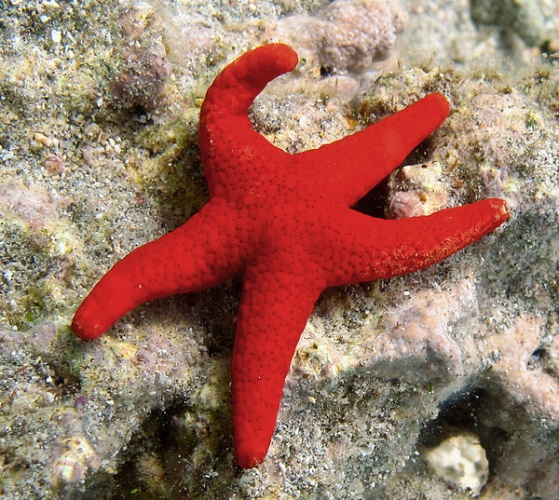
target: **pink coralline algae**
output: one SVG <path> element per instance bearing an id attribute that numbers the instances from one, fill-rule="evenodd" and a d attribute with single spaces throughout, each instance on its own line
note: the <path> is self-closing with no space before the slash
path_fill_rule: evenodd
<path id="1" fill-rule="evenodd" d="M 280 20 L 275 28 L 268 33 L 269 39 L 278 39 L 291 42 L 308 62 L 322 66 L 325 70 L 340 73 L 348 72 L 358 74 L 373 68 L 374 64 L 389 58 L 395 47 L 397 34 L 403 30 L 407 21 L 407 14 L 397 0 L 337 0 L 314 16 L 304 14 L 288 17 Z"/>

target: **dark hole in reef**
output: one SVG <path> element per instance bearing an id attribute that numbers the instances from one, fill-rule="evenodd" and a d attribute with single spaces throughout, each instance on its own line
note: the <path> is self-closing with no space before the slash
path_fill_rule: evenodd
<path id="1" fill-rule="evenodd" d="M 328 65 L 322 65 L 320 68 L 320 76 L 322 77 L 326 77 L 331 76 L 335 72 L 333 67 Z"/>
<path id="2" fill-rule="evenodd" d="M 553 46 L 551 39 L 545 41 L 540 45 L 539 50 L 543 57 L 545 62 L 552 62 L 557 61 L 558 58 L 557 53 Z"/>
<path id="3" fill-rule="evenodd" d="M 467 431 L 478 436 L 480 444 L 485 451 L 489 466 L 490 477 L 493 472 L 493 464 L 498 460 L 503 444 L 508 440 L 508 434 L 500 428 L 486 426 L 479 417 L 482 408 L 488 408 L 496 403 L 491 400 L 491 396 L 485 389 L 475 388 L 470 391 L 452 396 L 442 403 L 442 408 L 436 419 L 427 423 L 421 431 L 418 443 L 418 449 L 434 448 L 446 439 Z"/>
<path id="4" fill-rule="evenodd" d="M 436 419 L 427 423 L 421 431 L 418 443 L 420 447 L 433 447 L 437 445 L 442 441 L 456 433 L 467 430 L 477 434 L 478 420 L 477 416 L 480 403 L 484 396 L 485 392 L 480 389 L 475 389 L 470 392 L 454 396 L 448 399 L 444 402 L 440 412 Z"/>
<path id="5" fill-rule="evenodd" d="M 544 347 L 539 347 L 533 351 L 528 361 L 527 366 L 528 369 L 534 369 L 539 366 L 540 366 L 543 361 L 544 363 L 547 356 L 547 351 Z"/>
<path id="6" fill-rule="evenodd" d="M 357 211 L 373 217 L 385 219 L 385 209 L 388 203 L 389 190 L 388 185 L 389 176 L 388 176 L 371 190 L 352 207 Z M 425 163 L 429 160 L 432 147 L 431 140 L 428 138 L 410 153 L 401 166 Z"/>
<path id="7" fill-rule="evenodd" d="M 140 119 L 140 123 L 141 122 L 147 123 L 149 114 L 148 111 L 144 105 L 138 104 L 136 104 L 132 106 L 130 110 L 130 114 Z"/>
<path id="8" fill-rule="evenodd" d="M 167 498 L 179 498 L 179 492 L 174 490 L 179 488 L 180 481 L 176 476 L 181 477 L 178 471 L 182 468 L 179 462 L 183 459 L 178 452 L 172 427 L 172 422 L 174 417 L 181 414 L 187 409 L 187 405 L 181 402 L 177 402 L 169 406 L 166 410 L 154 409 L 146 419 L 140 431 L 132 438 L 123 454 L 122 461 L 123 465 L 114 477 L 114 484 L 111 493 L 107 498 L 114 500 L 131 498 L 145 500 L 152 498 L 154 494 L 163 495 Z M 153 468 L 152 475 L 153 485 L 146 484 L 146 478 L 150 474 L 139 474 L 139 468 L 148 468 L 144 464 L 150 465 L 150 461 Z M 176 456 L 176 467 L 164 468 L 164 457 L 172 454 Z M 158 491 L 154 491 L 154 483 L 159 483 Z"/>
<path id="9" fill-rule="evenodd" d="M 119 119 L 124 122 L 127 122 L 129 126 L 136 130 L 153 124 L 154 122 L 152 115 L 147 107 L 142 104 L 134 104 L 129 106 L 122 106 L 117 109 Z"/>
<path id="10" fill-rule="evenodd" d="M 388 181 L 385 179 L 370 191 L 352 207 L 357 211 L 370 216 L 378 218 L 385 218 L 385 207 L 387 203 L 388 191 Z"/>
<path id="11" fill-rule="evenodd" d="M 538 360 L 544 358 L 547 354 L 547 350 L 544 348 L 540 348 L 542 347 L 535 349 L 531 355 L 531 358 L 534 360 Z"/>
<path id="12" fill-rule="evenodd" d="M 192 457 L 195 453 L 198 460 L 204 459 L 200 452 L 194 453 L 200 442 L 199 432 L 215 433 L 216 439 L 214 453 L 218 462 L 233 464 L 230 412 L 228 408 L 218 409 L 218 414 L 208 423 L 205 419 L 208 415 L 202 415 L 193 422 L 185 423 L 185 414 L 194 409 L 181 399 L 177 399 L 165 409 L 154 409 L 145 420 L 140 431 L 131 439 L 122 457 L 120 470 L 112 479 L 112 484 L 108 488 L 109 493 L 103 497 L 113 500 L 121 499 L 148 500 L 155 498 L 163 498 L 171 500 L 205 498 L 204 494 L 215 477 L 205 474 L 206 468 L 195 463 Z M 236 473 L 234 466 L 226 468 L 231 475 Z M 210 429 L 210 424 L 214 424 L 219 420 L 223 421 L 218 425 Z M 226 483 L 232 478 L 223 477 Z"/>
<path id="13" fill-rule="evenodd" d="M 71 395 L 79 394 L 81 390 L 81 380 L 76 376 L 72 374 L 66 373 L 57 374 L 53 381 L 58 391 L 59 395 L 63 397 Z"/>

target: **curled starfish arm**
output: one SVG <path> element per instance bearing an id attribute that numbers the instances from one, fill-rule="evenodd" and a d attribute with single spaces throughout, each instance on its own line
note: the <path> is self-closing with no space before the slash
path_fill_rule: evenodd
<path id="1" fill-rule="evenodd" d="M 322 256 L 325 262 L 330 262 L 329 277 L 329 286 L 350 282 L 354 283 L 396 276 L 413 272 L 439 262 L 456 252 L 486 235 L 508 219 L 509 215 L 504 201 L 499 199 L 486 199 L 468 205 L 442 210 L 427 216 L 414 217 L 401 220 L 385 220 L 372 218 L 354 211 L 336 231 L 337 250 L 329 256 Z M 346 252 L 347 258 L 341 266 L 335 256 L 342 252 Z M 327 246 L 325 252 L 331 253 Z"/>
<path id="2" fill-rule="evenodd" d="M 226 67 L 216 78 L 208 90 L 202 109 L 202 117 L 211 115 L 212 118 L 221 117 L 228 120 L 231 116 L 243 116 L 247 119 L 248 109 L 256 97 L 268 83 L 280 75 L 293 70 L 298 62 L 297 53 L 289 46 L 279 43 L 273 43 L 259 47 L 244 54 Z"/>
<path id="3" fill-rule="evenodd" d="M 362 130 L 335 142 L 324 145 L 317 149 L 298 154 L 300 163 L 323 179 L 324 191 L 345 205 L 353 205 L 404 161 L 407 155 L 431 133 L 438 128 L 449 114 L 449 103 L 441 93 L 432 93 L 401 110 Z"/>
<path id="4" fill-rule="evenodd" d="M 98 337 L 129 311 L 146 301 L 174 294 L 200 290 L 221 282 L 230 277 L 240 269 L 241 255 L 232 234 L 234 230 L 228 223 L 231 214 L 220 212 L 222 207 L 206 205 L 200 212 L 179 228 L 159 239 L 137 248 L 116 264 L 97 284 L 76 312 L 72 324 L 72 329 L 81 339 L 92 339 Z"/>
<path id="5" fill-rule="evenodd" d="M 287 258 L 277 262 L 266 261 L 264 266 L 249 267 L 245 273 L 232 360 L 232 384 L 234 445 L 237 462 L 243 468 L 255 467 L 265 458 L 274 431 L 285 379 L 298 341 L 314 305 L 324 286 L 324 282 L 311 272 L 297 275 L 287 271 L 279 272 L 270 269 L 292 269 L 292 260 Z M 313 267 L 305 264 L 306 269 Z"/>
<path id="6" fill-rule="evenodd" d="M 260 134 L 254 130 L 248 116 L 248 109 L 256 97 L 268 83 L 280 75 L 293 70 L 298 63 L 298 56 L 292 48 L 283 44 L 269 44 L 247 52 L 223 70 L 208 90 L 201 111 L 199 141 L 202 161 L 210 195 L 222 195 L 233 182 L 234 177 L 251 175 L 245 182 L 257 185 L 261 177 L 265 177 L 270 169 L 282 169 L 288 154 L 268 141 Z M 251 169 L 245 168 L 248 163 L 253 165 Z"/>

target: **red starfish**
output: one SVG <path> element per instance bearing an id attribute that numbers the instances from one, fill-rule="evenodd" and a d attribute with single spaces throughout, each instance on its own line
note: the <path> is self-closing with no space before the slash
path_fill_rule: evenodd
<path id="1" fill-rule="evenodd" d="M 257 466 L 266 455 L 274 429 L 285 380 L 295 348 L 318 297 L 326 287 L 369 281 L 408 273 L 432 265 L 489 233 L 509 217 L 503 200 L 489 199 L 426 216 L 395 221 L 374 218 L 350 209 L 355 203 L 399 165 L 415 146 L 439 126 L 449 113 L 449 102 L 440 94 L 431 94 L 391 116 L 343 140 L 292 156 L 270 143 L 252 128 L 247 112 L 254 99 L 272 79 L 295 68 L 298 55 L 287 45 L 271 44 L 250 51 L 225 68 L 210 87 L 201 111 L 199 145 L 209 192 L 209 202 L 201 211 L 173 232 L 139 248 L 117 263 L 99 282 L 75 314 L 71 329 L 82 339 L 95 339 L 135 306 L 155 298 L 205 289 L 235 276 L 241 276 L 243 285 L 232 363 L 234 448 L 238 464 L 245 468 Z"/>

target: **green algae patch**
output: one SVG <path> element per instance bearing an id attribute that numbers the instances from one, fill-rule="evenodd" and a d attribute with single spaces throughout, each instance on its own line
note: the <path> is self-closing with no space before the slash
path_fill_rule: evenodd
<path id="1" fill-rule="evenodd" d="M 207 191 L 199 156 L 197 144 L 198 134 L 198 109 L 194 108 L 187 111 L 175 121 L 164 123 L 159 123 L 149 127 L 141 133 L 137 140 L 146 151 L 149 157 L 136 172 L 136 179 L 138 183 L 157 203 L 164 219 L 171 217 L 173 224 L 180 224 L 197 211 L 207 202 Z"/>
<path id="2" fill-rule="evenodd" d="M 18 330 L 24 330 L 29 328 L 48 317 L 55 315 L 59 312 L 60 305 L 59 300 L 65 296 L 65 292 L 60 288 L 59 277 L 69 262 L 63 254 L 53 254 L 49 231 L 44 230 L 34 231 L 17 218 L 3 217 L 0 221 L 0 239 L 4 242 L 0 247 L 0 260 L 6 263 L 0 282 L 0 307 L 2 320 Z"/>

